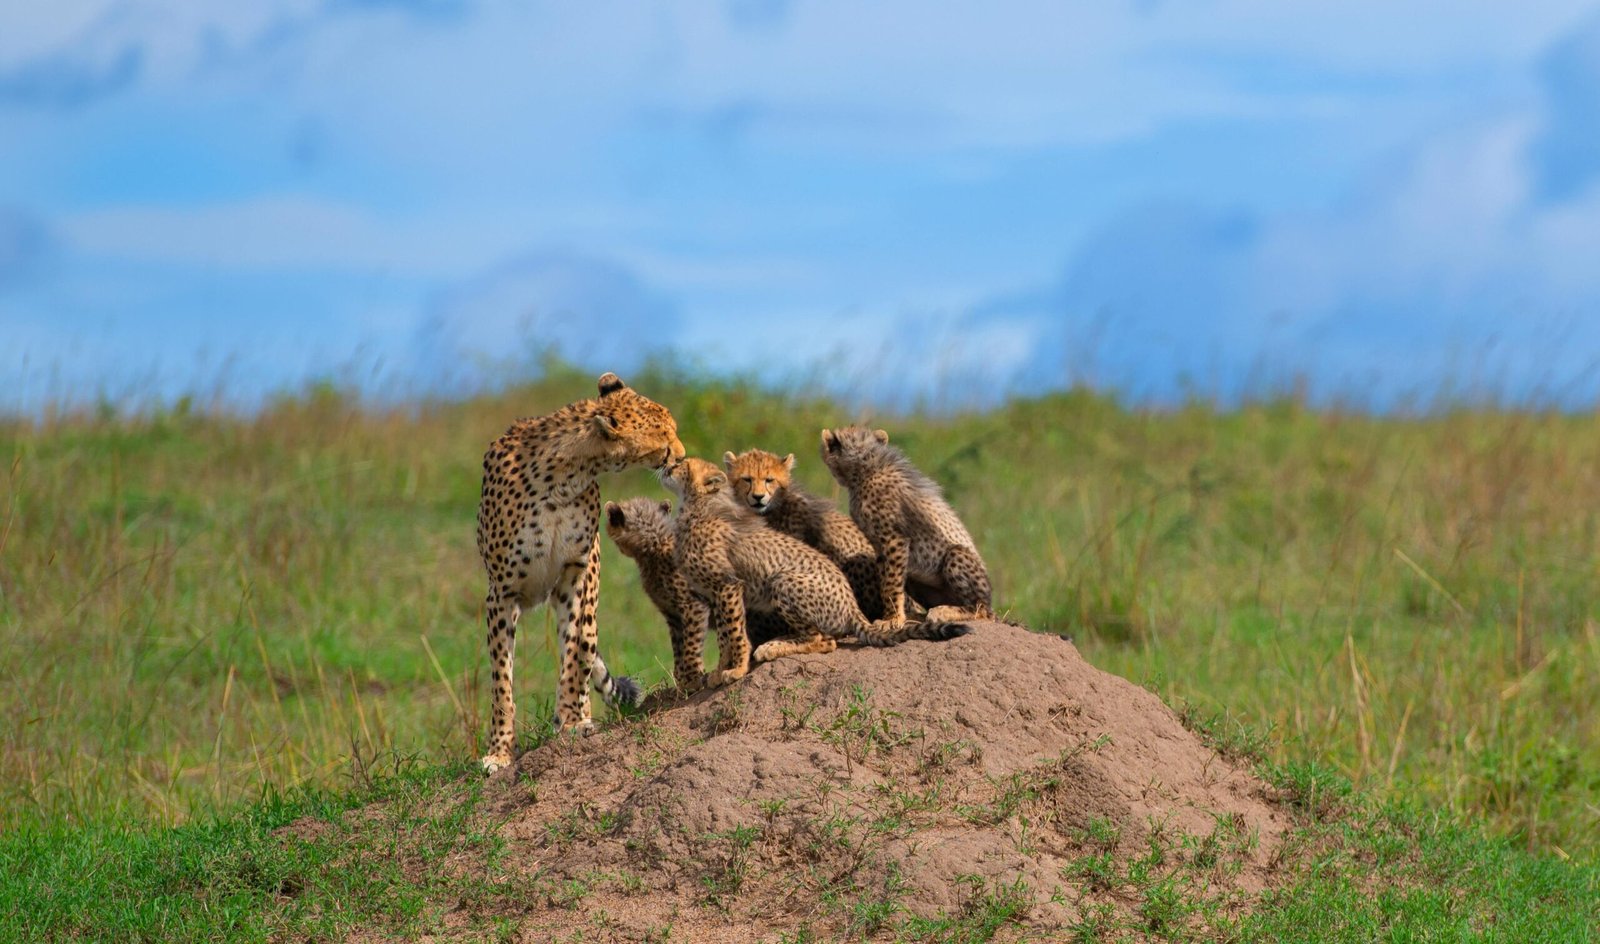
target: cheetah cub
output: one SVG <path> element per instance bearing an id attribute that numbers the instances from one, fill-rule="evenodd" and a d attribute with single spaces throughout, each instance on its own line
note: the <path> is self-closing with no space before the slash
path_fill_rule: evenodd
<path id="1" fill-rule="evenodd" d="M 636 563 L 645 593 L 667 621 L 674 659 L 674 678 L 679 689 L 687 694 L 703 688 L 703 641 L 709 619 L 709 606 L 691 593 L 673 558 L 675 547 L 675 524 L 670 517 L 671 503 L 636 496 L 621 503 L 607 501 L 604 507 L 606 532 L 621 553 Z"/>
<path id="2" fill-rule="evenodd" d="M 851 517 L 876 548 L 882 599 L 886 600 L 885 620 L 905 620 L 904 603 L 907 594 L 926 607 L 954 607 L 970 617 L 993 616 L 991 587 L 987 569 L 971 537 L 935 482 L 915 468 L 900 450 L 890 445 L 886 431 L 847 427 L 821 432 L 821 456 L 836 480 L 850 491 Z"/>
<path id="3" fill-rule="evenodd" d="M 763 517 L 769 526 L 798 539 L 827 555 L 845 574 L 863 614 L 870 619 L 880 619 L 884 614 L 874 547 L 851 518 L 837 509 L 831 501 L 811 494 L 791 480 L 796 457 L 792 454 L 783 457 L 758 449 L 752 449 L 740 454 L 725 453 L 723 462 L 737 499 Z"/>
<path id="4" fill-rule="evenodd" d="M 645 592 L 667 623 L 673 651 L 675 682 L 682 693 L 690 694 L 704 687 L 703 642 L 708 630 L 710 609 L 703 599 L 693 594 L 675 562 L 676 523 L 671 514 L 671 502 L 639 497 L 605 504 L 606 532 L 620 552 L 636 563 Z M 755 612 L 748 613 L 749 644 L 756 646 L 792 634 L 790 627 L 775 615 Z M 720 652 L 732 652 L 732 639 L 719 638 Z"/>
<path id="5" fill-rule="evenodd" d="M 762 661 L 810 644 L 831 649 L 836 639 L 851 636 L 871 645 L 891 646 L 907 639 L 948 639 L 967 633 L 970 627 L 959 623 L 904 623 L 896 626 L 868 621 L 861 612 L 845 576 L 826 556 L 796 539 L 767 527 L 760 519 L 741 505 L 727 487 L 727 476 L 713 464 L 690 457 L 661 472 L 663 482 L 683 499 L 677 527 L 676 560 L 692 591 L 709 600 L 714 624 L 731 636 L 736 647 L 746 623 L 746 609 L 776 612 L 788 625 L 805 628 L 791 637 L 765 645 L 755 655 Z M 736 652 L 707 681 L 714 688 L 744 676 L 749 666 Z"/>

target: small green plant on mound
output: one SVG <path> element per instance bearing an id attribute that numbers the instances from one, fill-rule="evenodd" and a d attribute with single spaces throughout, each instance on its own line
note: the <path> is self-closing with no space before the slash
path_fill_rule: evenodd
<path id="1" fill-rule="evenodd" d="M 751 871 L 750 853 L 752 846 L 764 835 L 761 827 L 739 826 L 725 832 L 709 834 L 704 839 L 723 851 L 724 858 L 714 871 L 702 878 L 702 883 L 706 888 L 705 902 L 726 911 L 728 899 L 738 895 Z"/>
<path id="2" fill-rule="evenodd" d="M 932 919 L 908 918 L 898 927 L 899 939 L 908 941 L 947 942 L 954 944 L 982 944 L 991 940 L 1001 929 L 1013 926 L 1024 920 L 1035 904 L 1035 895 L 1020 878 L 1009 884 L 987 880 L 977 875 L 966 875 L 960 880 L 968 889 L 968 896 L 956 915 Z"/>
<path id="3" fill-rule="evenodd" d="M 873 753 L 886 754 L 922 739 L 924 735 L 920 729 L 909 731 L 903 729 L 899 712 L 881 709 L 872 704 L 870 691 L 856 684 L 852 689 L 845 707 L 826 723 L 812 723 L 812 729 L 824 743 L 835 746 L 846 759 L 847 772 L 853 772 L 855 764 L 864 763 Z"/>

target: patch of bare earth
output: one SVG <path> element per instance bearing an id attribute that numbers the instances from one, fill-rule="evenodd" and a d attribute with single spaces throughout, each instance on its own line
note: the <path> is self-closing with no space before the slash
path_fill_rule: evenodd
<path id="1" fill-rule="evenodd" d="M 1153 693 L 1088 665 L 1068 641 L 998 623 L 982 623 L 967 636 L 945 643 L 914 642 L 888 649 L 852 648 L 760 665 L 738 684 L 657 709 L 586 739 L 558 739 L 522 756 L 515 770 L 492 778 L 472 817 L 505 840 L 492 863 L 461 854 L 431 866 L 464 876 L 495 870 L 524 878 L 523 893 L 445 904 L 435 937 L 481 936 L 495 923 L 513 940 L 728 942 L 794 940 L 956 939 L 1050 940 L 1099 927 L 1177 939 L 1242 914 L 1268 886 L 1291 818 L 1266 784 L 1205 746 Z"/>

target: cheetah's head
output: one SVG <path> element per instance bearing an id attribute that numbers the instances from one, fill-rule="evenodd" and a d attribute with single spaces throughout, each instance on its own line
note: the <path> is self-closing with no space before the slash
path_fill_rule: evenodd
<path id="1" fill-rule="evenodd" d="M 598 380 L 599 395 L 592 421 L 596 444 L 608 467 L 613 471 L 636 466 L 662 469 L 681 460 L 686 453 L 677 435 L 675 421 L 666 408 L 628 387 L 615 373 L 606 372 Z"/>
<path id="2" fill-rule="evenodd" d="M 606 532 L 621 553 L 630 558 L 636 558 L 643 554 L 672 554 L 674 542 L 674 524 L 671 518 L 671 503 L 665 500 L 657 501 L 644 497 L 634 497 L 620 503 L 608 501 L 605 505 Z"/>
<path id="3" fill-rule="evenodd" d="M 660 476 L 664 485 L 679 496 L 686 504 L 707 497 L 722 494 L 727 487 L 727 478 L 723 471 L 710 462 L 689 456 L 661 471 Z"/>
<path id="4" fill-rule="evenodd" d="M 725 453 L 723 462 L 737 499 L 763 515 L 778 503 L 791 481 L 791 474 L 795 461 L 794 454 L 781 457 L 756 448 L 737 455 L 730 451 Z"/>
<path id="5" fill-rule="evenodd" d="M 849 485 L 855 476 L 872 464 L 874 460 L 883 455 L 889 441 L 888 433 L 882 429 L 872 430 L 863 427 L 849 426 L 836 429 L 822 429 L 821 434 L 821 457 L 833 475 L 841 484 Z"/>

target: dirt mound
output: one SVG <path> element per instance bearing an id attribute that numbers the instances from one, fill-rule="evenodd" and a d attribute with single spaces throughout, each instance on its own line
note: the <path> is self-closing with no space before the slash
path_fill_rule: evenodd
<path id="1" fill-rule="evenodd" d="M 1290 819 L 1265 784 L 1204 746 L 1152 693 L 1088 665 L 1068 641 L 998 623 L 982 623 L 962 639 L 777 660 L 728 688 L 665 706 L 587 739 L 557 739 L 523 755 L 515 769 L 491 780 L 482 810 L 505 840 L 500 862 L 536 875 L 539 890 L 513 922 L 520 940 L 749 941 L 909 938 L 934 940 L 1039 937 L 1110 922 L 1178 936 L 1196 913 L 1237 914 L 1272 880 L 1272 863 Z"/>

